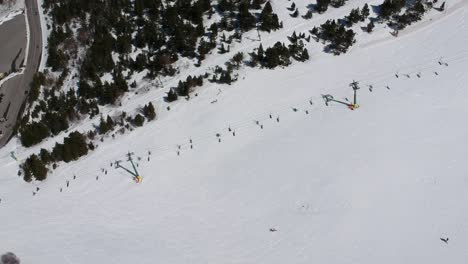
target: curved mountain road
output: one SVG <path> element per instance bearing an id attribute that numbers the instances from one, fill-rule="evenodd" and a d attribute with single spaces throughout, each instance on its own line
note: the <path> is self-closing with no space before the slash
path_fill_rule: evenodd
<path id="1" fill-rule="evenodd" d="M 30 84 L 34 75 L 38 70 L 42 53 L 42 37 L 40 17 L 38 8 L 38 4 L 36 0 L 25 0 L 25 7 L 28 25 L 29 25 L 29 44 L 25 68 L 23 74 L 17 76 L 7 81 L 0 87 L 0 91 L 3 95 L 0 105 L 0 122 L 3 118 L 6 120 L 0 123 L 0 129 L 2 133 L 0 137 L 0 147 L 3 147 L 13 135 L 17 121 L 21 117 L 21 113 L 24 107 L 30 87 Z"/>

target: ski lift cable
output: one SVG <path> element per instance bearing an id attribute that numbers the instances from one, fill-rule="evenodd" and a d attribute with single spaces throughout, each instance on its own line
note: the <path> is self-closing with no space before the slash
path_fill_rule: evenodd
<path id="1" fill-rule="evenodd" d="M 234 130 L 237 130 L 244 127 L 255 126 L 250 120 L 260 120 L 262 121 L 270 119 L 268 117 L 269 113 L 273 113 L 277 112 L 282 109 L 289 108 L 293 105 L 298 105 L 289 103 L 287 104 L 281 105 L 277 107 L 272 108 L 268 108 L 268 111 L 263 111 L 263 113 L 255 115 L 255 118 L 249 118 L 244 120 L 240 120 L 236 122 L 232 122 L 228 125 Z M 218 132 L 214 131 L 200 134 L 196 136 L 191 136 L 195 144 L 203 142 L 212 138 L 214 138 L 213 134 L 219 133 L 219 129 Z M 440 65 L 433 65 L 435 64 L 424 67 L 419 67 L 415 70 L 413 72 L 409 72 L 409 74 L 417 73 L 418 72 L 422 72 L 429 69 L 436 68 L 440 67 Z M 447 58 L 443 62 L 451 62 L 451 63 L 459 61 L 464 61 L 468 56 L 468 55 L 462 56 Z M 174 152 L 169 148 L 157 148 L 163 151 L 158 153 Z M 187 142 L 179 145 L 186 146 L 190 146 L 190 143 Z M 366 80 L 360 80 L 360 82 L 368 81 L 367 82 L 373 81 L 370 78 Z M 311 100 L 317 100 L 317 97 L 313 96 Z M 390 76 L 384 79 L 390 79 Z M 384 80 L 382 77 L 381 80 Z"/>
<path id="2" fill-rule="evenodd" d="M 410 65 L 402 68 L 397 71 L 388 71 L 372 76 L 368 78 L 359 79 L 356 81 L 360 82 L 364 82 L 375 81 L 376 79 L 380 79 L 383 78 L 387 79 L 393 78 L 395 72 L 400 72 L 415 73 L 422 70 L 429 68 L 439 68 L 440 66 L 436 60 L 435 63 L 433 58 L 431 62 L 422 64 L 420 63 L 416 65 Z M 458 55 L 450 57 L 446 57 L 444 61 L 445 62 L 452 62 L 460 60 L 465 60 L 468 56 L 468 51 L 465 53 L 459 53 Z M 391 77 L 387 78 L 387 76 Z"/>
<path id="3" fill-rule="evenodd" d="M 312 96 L 305 99 L 301 99 L 300 102 L 270 105 L 270 107 L 265 107 L 260 113 L 245 119 L 229 123 L 229 126 L 235 131 L 246 128 L 256 126 L 251 120 L 257 120 L 261 121 L 270 120 L 269 115 L 271 113 L 275 113 L 275 115 L 283 111 L 289 110 L 293 104 L 297 108 L 301 108 L 302 105 L 310 109 L 309 100 L 313 101 L 322 100 L 322 96 Z M 179 142 L 183 141 L 185 143 L 161 145 L 154 148 L 150 149 L 152 158 L 155 160 L 159 160 L 167 155 L 165 154 L 173 154 L 176 150 L 174 146 L 179 145 L 185 149 L 191 145 L 188 141 L 188 137 L 184 137 L 186 142 L 182 140 L 177 141 Z M 225 130 L 213 130 L 207 131 L 197 135 L 193 135 L 190 137 L 193 141 L 193 145 L 195 145 L 211 141 L 215 138 L 215 134 Z M 454 64 L 459 63 L 464 61 L 468 58 L 468 54 L 463 53 L 462 55 L 456 55 L 444 58 L 443 62 Z M 367 83 L 371 83 L 375 86 L 375 81 L 382 82 L 388 79 L 392 79 L 394 72 L 386 72 L 390 77 L 382 78 L 375 78 L 376 76 L 369 78 L 358 80 L 358 82 Z M 436 65 L 432 64 L 424 67 L 421 65 L 414 66 L 412 72 L 408 72 L 411 70 L 407 68 L 406 72 L 410 73 L 410 74 L 440 67 L 437 60 Z M 312 108 L 317 108 L 319 104 L 315 104 Z M 226 134 L 226 132 L 222 132 L 221 135 Z M 148 149 L 144 150 L 148 152 Z M 222 129 L 227 129 L 227 127 Z"/>

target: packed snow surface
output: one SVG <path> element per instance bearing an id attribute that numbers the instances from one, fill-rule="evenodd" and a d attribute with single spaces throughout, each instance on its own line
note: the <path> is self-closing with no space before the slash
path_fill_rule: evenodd
<path id="1" fill-rule="evenodd" d="M 468 46 L 468 8 L 464 1 L 453 1 L 445 13 L 432 13 L 421 22 L 402 31 L 397 39 L 380 31 L 358 44 L 346 55 L 336 56 L 311 53 L 311 61 L 276 70 L 245 69 L 238 82 L 230 86 L 207 84 L 189 101 L 178 101 L 168 112 L 156 94 L 147 94 L 129 103 L 142 105 L 153 99 L 158 105 L 158 119 L 128 134 L 104 141 L 94 152 L 79 161 L 62 165 L 42 183 L 25 183 L 17 176 L 18 164 L 31 153 L 12 142 L 0 151 L 0 234 L 0 249 L 13 252 L 26 263 L 270 263 L 465 263 L 468 258 L 468 179 L 467 150 Z M 324 105 L 321 94 L 331 94 L 338 100 L 353 99 L 349 82 L 358 80 L 361 87 L 358 93 L 359 108 L 353 111 L 340 104 Z M 117 160 L 129 168 L 125 153 L 134 151 L 143 183 L 136 184 L 128 173 L 109 165 Z M 12 159 L 10 153 L 13 149 L 19 161 Z M 449 237 L 448 244 L 439 239 Z"/>

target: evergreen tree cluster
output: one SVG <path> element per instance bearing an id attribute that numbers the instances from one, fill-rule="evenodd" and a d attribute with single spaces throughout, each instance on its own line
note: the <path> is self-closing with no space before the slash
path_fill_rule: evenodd
<path id="1" fill-rule="evenodd" d="M 345 17 L 346 22 L 348 27 L 350 27 L 359 22 L 364 22 L 365 20 L 369 15 L 370 10 L 369 9 L 368 4 L 365 4 L 361 11 L 359 8 L 352 9 L 349 15 Z"/>
<path id="2" fill-rule="evenodd" d="M 69 134 L 69 136 L 65 138 L 63 144 L 56 143 L 51 153 L 45 149 L 41 149 L 39 155 L 34 154 L 27 158 L 25 162 L 21 166 L 24 173 L 24 180 L 29 182 L 34 178 L 41 181 L 46 179 L 48 171 L 47 165 L 53 162 L 61 162 L 59 161 L 69 162 L 77 159 L 82 156 L 87 155 L 89 147 L 87 143 L 86 136 L 76 131 Z"/>
<path id="3" fill-rule="evenodd" d="M 237 80 L 236 76 L 233 77 L 233 67 L 230 66 L 228 63 L 226 69 L 223 68 L 219 66 L 216 66 L 213 72 L 212 77 L 209 81 L 214 83 L 223 84 L 227 84 L 229 85 Z"/>
<path id="4" fill-rule="evenodd" d="M 189 94 L 193 91 L 194 87 L 203 85 L 203 76 L 201 75 L 197 77 L 193 77 L 189 75 L 186 79 L 185 81 L 179 81 L 177 88 L 176 86 L 176 91 L 178 96 L 189 96 Z"/>
<path id="5" fill-rule="evenodd" d="M 105 134 L 110 131 L 114 129 L 115 125 L 115 123 L 113 119 L 108 115 L 106 119 L 105 119 L 101 116 L 98 129 L 99 134 Z"/>
<path id="6" fill-rule="evenodd" d="M 177 86 L 178 87 L 173 87 L 169 89 L 169 91 L 166 96 L 165 99 L 166 102 L 172 102 L 177 100 L 179 95 L 180 96 L 184 96 L 185 97 L 190 96 L 190 93 L 193 92 L 194 88 L 198 86 L 202 86 L 203 84 L 203 79 L 208 76 L 203 76 L 201 75 L 197 77 L 195 76 L 193 77 L 189 75 L 186 79 L 185 81 L 180 80 Z"/>
<path id="7" fill-rule="evenodd" d="M 183 0 L 175 0 L 164 3 L 160 0 L 130 0 L 108 1 L 68 0 L 61 1 L 45 0 L 44 7 L 48 10 L 53 22 L 52 32 L 49 38 L 49 57 L 47 63 L 54 71 L 65 68 L 71 55 L 63 54 L 62 47 L 72 42 L 78 42 L 86 47 L 86 54 L 81 65 L 81 78 L 89 82 L 90 88 L 105 89 L 97 80 L 103 73 L 114 71 L 118 68 L 128 68 L 133 71 L 150 70 L 148 75 L 152 77 L 159 75 L 169 75 L 174 73 L 170 65 L 176 61 L 181 56 L 203 60 L 205 55 L 216 46 L 218 32 L 224 30 L 246 32 L 255 28 L 258 23 L 260 30 L 267 31 L 275 30 L 281 27 L 278 17 L 273 11 L 270 3 L 263 0 L 220 0 L 216 5 L 210 0 L 187 1 Z M 204 16 L 211 17 L 215 10 L 219 11 L 222 20 L 207 27 L 204 23 Z M 136 59 L 129 58 L 129 54 L 135 48 L 146 48 L 148 51 L 138 55 Z M 77 22 L 81 27 L 74 33 L 69 28 Z M 112 54 L 119 54 L 119 59 L 114 61 Z M 110 100 L 100 100 L 106 102 Z"/>
<path id="8" fill-rule="evenodd" d="M 27 158 L 25 162 L 23 163 L 22 168 L 24 172 L 24 176 L 23 176 L 25 181 L 29 182 L 34 178 L 40 181 L 44 180 L 47 176 L 48 170 L 45 164 L 37 155 L 34 154 Z"/>
<path id="9" fill-rule="evenodd" d="M 384 1 L 379 7 L 379 17 L 384 20 L 389 19 L 392 15 L 397 14 L 401 11 L 404 6 L 405 8 L 406 0 L 384 0 Z"/>
<path id="10" fill-rule="evenodd" d="M 279 66 L 285 67 L 291 64 L 291 58 L 301 62 L 305 61 L 309 59 L 309 55 L 303 41 L 294 33 L 290 38 L 291 44 L 287 46 L 283 43 L 279 42 L 275 43 L 272 47 L 268 47 L 265 51 L 262 45 L 259 46 L 255 52 L 250 53 L 250 65 L 254 67 L 258 65 L 265 68 L 273 69 Z"/>
<path id="11" fill-rule="evenodd" d="M 154 107 L 152 103 L 150 101 L 148 104 L 143 107 L 143 115 L 150 121 L 154 120 L 156 117 L 156 112 Z"/>
<path id="12" fill-rule="evenodd" d="M 28 118 L 24 118 L 21 122 L 19 130 L 20 134 L 20 140 L 23 146 L 29 147 L 38 143 L 50 135 L 56 135 L 69 128 L 69 121 L 78 117 L 74 107 L 78 102 L 74 90 L 70 89 L 67 93 L 61 92 L 56 95 L 52 90 L 44 94 L 44 98 L 39 101 L 34 110 L 32 116 L 38 118 L 38 121 L 28 122 Z M 43 114 L 39 118 L 39 111 Z"/>
<path id="13" fill-rule="evenodd" d="M 330 6 L 330 5 L 335 8 L 338 8 L 342 6 L 346 3 L 347 0 L 317 0 L 317 2 L 315 6 L 315 10 L 319 13 L 323 13 L 328 10 L 328 6 Z"/>
<path id="14" fill-rule="evenodd" d="M 270 2 L 267 2 L 264 7 L 259 17 L 259 25 L 260 23 L 259 29 L 261 30 L 270 32 L 271 30 L 275 30 L 281 28 L 282 28 L 282 23 L 279 22 L 278 16 L 274 13 L 271 5 Z"/>
<path id="15" fill-rule="evenodd" d="M 147 71 L 147 78 L 153 79 L 159 76 L 173 76 L 177 71 L 173 65 L 180 57 L 197 58 L 199 66 L 206 55 L 220 43 L 220 52 L 228 52 L 232 39 L 241 39 L 242 33 L 257 28 L 264 31 L 276 30 L 282 26 L 273 10 L 271 4 L 266 0 L 222 0 L 215 2 L 208 0 L 197 0 L 193 1 L 179 0 L 162 1 L 158 0 L 123 0 L 101 1 L 79 0 L 44 0 L 43 5 L 52 20 L 51 31 L 48 42 L 48 57 L 47 64 L 54 72 L 63 71 L 54 88 L 48 92 L 31 113 L 36 122 L 48 126 L 52 123 L 49 133 L 40 133 L 36 136 L 31 136 L 33 128 L 41 125 L 23 126 L 22 131 L 24 145 L 30 146 L 39 142 L 48 135 L 54 135 L 68 128 L 68 122 L 75 119 L 81 114 L 93 117 L 99 114 L 99 105 L 117 104 L 120 97 L 130 90 L 127 82 L 135 72 Z M 70 61 L 78 66 L 78 85 L 75 95 L 61 94 L 60 87 L 69 72 Z M 169 99 L 175 100 L 178 95 L 186 96 L 194 86 L 202 85 L 202 77 L 195 77 L 182 83 L 175 89 L 169 92 Z M 38 99 L 41 86 L 44 82 L 44 77 L 39 75 L 33 81 L 30 98 L 31 103 Z M 204 24 L 207 18 L 211 18 L 216 11 L 222 19 L 209 25 Z M 231 83 L 229 73 L 223 73 L 217 81 L 224 83 Z M 84 56 L 77 58 L 78 46 L 84 49 Z M 103 74 L 112 74 L 112 80 L 102 81 Z M 56 103 L 64 106 L 58 114 L 56 111 Z M 142 51 L 135 56 L 129 56 L 138 49 Z M 235 32 L 226 38 L 226 32 Z"/>
<path id="16" fill-rule="evenodd" d="M 40 88 L 42 84 L 43 86 L 45 82 L 45 77 L 43 73 L 37 72 L 33 77 L 32 81 L 30 85 L 30 90 L 28 98 L 29 103 L 31 103 L 37 100 L 39 96 L 40 92 Z"/>
<path id="17" fill-rule="evenodd" d="M 334 20 L 328 20 L 323 24 L 319 28 L 315 27 L 309 32 L 319 39 L 321 39 L 329 44 L 325 48 L 326 51 L 329 51 L 337 55 L 344 53 L 349 49 L 349 47 L 355 43 L 355 32 L 351 29 L 346 29 L 344 25 L 341 24 Z"/>
<path id="18" fill-rule="evenodd" d="M 388 21 L 388 25 L 396 30 L 400 30 L 413 23 L 421 20 L 426 11 L 433 7 L 433 1 L 416 0 L 412 1 L 400 0 L 385 0 L 379 7 L 379 17 L 380 19 Z M 405 12 L 401 13 L 404 7 L 406 7 Z"/>
<path id="19" fill-rule="evenodd" d="M 123 76 L 121 70 L 117 69 L 112 74 L 113 78 L 113 82 L 110 83 L 106 81 L 107 82 L 102 83 L 100 78 L 96 78 L 90 85 L 90 81 L 89 81 L 82 77 L 79 82 L 78 87 L 77 93 L 80 98 L 96 100 L 100 105 L 115 104 L 122 95 L 129 90 L 127 82 Z"/>
<path id="20" fill-rule="evenodd" d="M 86 141 L 86 136 L 76 131 L 69 134 L 69 136 L 65 138 L 63 144 L 56 143 L 52 151 L 51 156 L 52 161 L 56 162 L 63 161 L 67 163 L 71 161 L 76 160 L 80 157 L 86 155 L 88 152 L 88 145 Z"/>
<path id="21" fill-rule="evenodd" d="M 390 22 L 390 25 L 394 27 L 395 29 L 399 30 L 403 29 L 407 26 L 411 25 L 411 24 L 420 20 L 421 20 L 426 11 L 429 9 L 429 5 L 425 5 L 422 0 L 415 0 L 406 10 L 403 14 L 399 15 L 394 15 L 393 17 L 393 21 Z"/>

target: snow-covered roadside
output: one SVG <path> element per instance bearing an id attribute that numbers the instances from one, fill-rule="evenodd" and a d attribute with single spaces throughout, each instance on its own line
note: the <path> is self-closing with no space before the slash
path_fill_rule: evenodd
<path id="1" fill-rule="evenodd" d="M 24 68 L 25 70 L 24 66 L 21 70 L 8 75 L 7 77 L 1 80 L 0 81 L 0 87 L 6 82 L 11 79 L 15 77 L 24 73 Z"/>
<path id="2" fill-rule="evenodd" d="M 11 6 L 10 7 L 5 4 L 0 5 L 0 25 L 4 24 L 3 23 L 12 19 L 16 16 L 24 12 L 24 0 L 17 0 L 16 3 Z"/>
<path id="3" fill-rule="evenodd" d="M 47 22 L 44 13 L 43 4 L 43 0 L 37 0 L 38 7 L 41 25 L 42 37 L 42 49 L 41 60 L 39 66 L 39 71 L 43 71 L 45 67 L 45 63 L 47 59 L 47 44 L 49 29 L 48 31 Z"/>
<path id="4" fill-rule="evenodd" d="M 26 36 L 26 47 L 25 52 L 24 65 L 27 65 L 28 61 L 29 50 L 30 44 L 30 34 L 29 21 L 27 13 L 28 11 L 29 10 L 25 9 L 25 18 Z"/>

